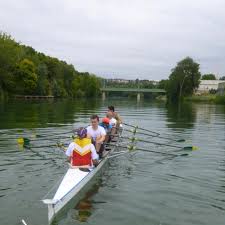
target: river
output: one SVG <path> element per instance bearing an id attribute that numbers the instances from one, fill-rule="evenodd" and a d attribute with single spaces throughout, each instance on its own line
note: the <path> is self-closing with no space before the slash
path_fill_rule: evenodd
<path id="1" fill-rule="evenodd" d="M 59 220 L 54 224 L 61 225 L 89 224 L 108 225 L 132 225 L 136 224 L 149 225 L 224 225 L 225 221 L 225 106 L 220 105 L 196 103 L 187 103 L 177 107 L 166 107 L 164 103 L 154 102 L 145 100 L 140 102 L 128 99 L 106 99 L 106 101 L 94 100 L 71 101 L 67 100 L 55 101 L 12 101 L 0 103 L 0 220 L 2 225 L 17 225 L 22 224 L 21 220 L 24 219 L 28 225 L 47 225 L 47 208 L 40 200 L 63 175 L 67 168 L 62 150 L 52 146 L 58 141 L 65 144 L 71 141 L 72 129 L 89 124 L 89 115 L 98 114 L 101 118 L 105 114 L 108 105 L 114 105 L 121 115 L 126 123 L 134 125 L 160 133 L 160 136 L 176 140 L 185 138 L 186 142 L 181 143 L 165 139 L 160 139 L 141 134 L 136 134 L 139 138 L 160 143 L 183 146 L 195 146 L 199 149 L 193 151 L 181 150 L 163 145 L 138 142 L 138 147 L 161 152 L 169 152 L 178 155 L 174 157 L 143 151 L 134 151 L 111 160 L 108 168 L 85 199 L 71 209 Z M 16 142 L 21 136 L 31 139 L 30 148 L 24 148 Z M 124 137 L 132 134 L 125 130 Z M 188 153 L 188 156 L 180 156 L 184 153 Z M 123 126 L 129 131 L 130 126 Z M 124 138 L 124 146 L 128 140 Z"/>

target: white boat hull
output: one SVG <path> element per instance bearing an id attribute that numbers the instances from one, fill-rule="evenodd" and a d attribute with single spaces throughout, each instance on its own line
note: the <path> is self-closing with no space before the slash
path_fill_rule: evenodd
<path id="1" fill-rule="evenodd" d="M 77 168 L 75 169 L 68 169 L 67 173 L 65 175 L 54 196 L 53 199 L 46 199 L 42 200 L 44 203 L 48 205 L 48 217 L 49 223 L 53 223 L 52 222 L 58 213 L 59 214 L 68 203 L 73 199 L 73 204 L 75 204 L 75 197 L 78 202 L 82 197 L 84 197 L 82 193 L 83 191 L 85 194 L 85 190 L 89 187 L 88 186 L 94 179 L 99 173 L 109 160 L 110 153 L 114 151 L 116 147 L 114 147 L 105 158 L 102 159 L 98 166 L 91 171 L 89 172 L 84 172 Z"/>
<path id="2" fill-rule="evenodd" d="M 82 172 L 88 174 L 65 195 L 62 199 L 58 200 L 53 199 L 48 202 L 48 198 L 47 201 L 43 200 L 44 203 L 48 204 L 48 217 L 49 223 L 51 223 L 56 215 L 61 211 L 63 207 L 67 205 L 69 201 L 76 197 L 79 193 L 79 192 L 84 191 L 86 185 L 87 185 L 91 182 L 93 177 L 96 177 L 97 174 L 105 164 L 106 162 L 106 160 L 103 161 L 105 162 L 101 162 L 101 164 L 91 172 Z M 68 169 L 68 170 L 65 176 L 69 174 L 68 173 L 70 174 L 69 170 L 80 170 L 78 169 Z M 84 196 L 80 194 L 80 198 L 76 199 L 78 200 Z"/>

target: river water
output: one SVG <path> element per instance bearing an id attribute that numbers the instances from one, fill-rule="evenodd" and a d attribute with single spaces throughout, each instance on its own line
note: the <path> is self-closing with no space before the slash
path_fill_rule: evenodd
<path id="1" fill-rule="evenodd" d="M 139 138 L 160 143 L 182 146 L 197 146 L 198 150 L 192 151 L 182 150 L 162 145 L 156 145 L 149 143 L 138 142 L 137 147 L 145 149 L 176 154 L 178 157 L 142 151 L 134 151 L 111 160 L 108 168 L 92 189 L 80 203 L 66 213 L 54 224 L 61 225 L 87 224 L 110 225 L 130 224 L 167 225 L 225 225 L 225 107 L 221 105 L 195 103 L 187 103 L 178 107 L 166 107 L 164 103 L 151 102 L 146 100 L 138 103 L 134 100 L 124 99 L 107 99 L 104 103 L 100 100 L 68 101 L 13 101 L 0 104 L 0 225 L 17 225 L 22 224 L 21 220 L 24 219 L 28 225 L 47 225 L 47 208 L 40 200 L 63 175 L 67 169 L 65 162 L 65 157 L 61 149 L 51 146 L 58 142 L 66 144 L 71 141 L 71 129 L 88 124 L 90 115 L 97 114 L 104 116 L 108 105 L 114 104 L 126 123 L 131 124 L 160 133 L 162 137 L 174 139 L 186 139 L 184 143 L 180 143 L 165 139 L 154 138 L 143 134 L 136 134 Z M 31 140 L 29 148 L 24 148 L 17 143 L 18 137 L 25 137 Z M 123 126 L 128 130 L 124 132 L 124 136 L 130 136 L 129 126 Z M 128 139 L 124 137 L 123 144 L 127 144 Z M 180 155 L 188 152 L 187 156 Z"/>

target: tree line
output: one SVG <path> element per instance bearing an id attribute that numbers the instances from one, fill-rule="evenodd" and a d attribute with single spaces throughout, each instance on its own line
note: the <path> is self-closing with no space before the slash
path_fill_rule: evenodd
<path id="1" fill-rule="evenodd" d="M 101 84 L 101 78 L 87 72 L 83 73 L 77 71 L 74 66 L 56 58 L 48 56 L 42 53 L 36 51 L 31 47 L 23 45 L 17 42 L 8 34 L 1 32 L 0 35 L 0 97 L 14 95 L 51 95 L 57 97 L 93 97 L 99 95 Z"/>
<path id="2" fill-rule="evenodd" d="M 114 80 L 105 82 L 105 85 L 109 87 L 116 87 L 139 88 L 154 88 L 165 89 L 167 94 L 167 100 L 172 103 L 180 101 L 184 99 L 185 97 L 192 96 L 196 90 L 197 90 L 201 80 L 216 80 L 216 76 L 211 73 L 202 75 L 200 72 L 200 65 L 191 58 L 187 57 L 177 63 L 177 65 L 172 69 L 168 79 L 162 80 L 157 83 L 147 80 L 140 80 L 138 79 L 125 82 Z M 225 75 L 219 79 L 221 80 L 225 80 Z"/>
<path id="3" fill-rule="evenodd" d="M 177 63 L 176 67 L 171 70 L 171 74 L 169 75 L 169 79 L 165 80 L 161 80 L 159 83 L 159 88 L 164 88 L 167 92 L 167 98 L 169 102 L 176 102 L 180 101 L 184 99 L 184 97 L 192 96 L 197 89 L 200 83 L 200 80 L 216 80 L 216 76 L 213 74 L 207 74 L 201 75 L 200 70 L 200 65 L 191 58 L 190 57 L 186 57 Z M 225 80 L 225 76 L 224 76 L 219 79 L 221 80 Z"/>

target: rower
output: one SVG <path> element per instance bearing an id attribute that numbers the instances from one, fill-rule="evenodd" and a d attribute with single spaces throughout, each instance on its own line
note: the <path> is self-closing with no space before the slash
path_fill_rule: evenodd
<path id="1" fill-rule="evenodd" d="M 87 129 L 82 127 L 78 129 L 77 134 L 78 138 L 75 139 L 74 142 L 71 143 L 66 151 L 66 155 L 68 156 L 72 167 L 86 167 L 97 166 L 98 162 L 98 155 L 94 146 L 91 142 L 91 139 L 87 138 Z"/>
<path id="2" fill-rule="evenodd" d="M 113 116 L 113 115 L 112 111 L 108 111 L 106 115 L 106 116 L 109 120 L 109 124 L 112 126 L 111 133 L 111 138 L 112 140 L 115 135 L 117 131 L 117 121 Z"/>
<path id="3" fill-rule="evenodd" d="M 90 119 L 91 119 L 91 126 L 88 126 L 87 129 L 87 137 L 92 139 L 92 142 L 95 146 L 97 153 L 101 156 L 102 153 L 104 149 L 103 143 L 105 139 L 106 133 L 105 129 L 103 127 L 99 126 L 99 117 L 96 115 L 92 115 Z"/>
<path id="4" fill-rule="evenodd" d="M 120 126 L 121 123 L 122 125 L 122 119 L 118 112 L 115 112 L 115 107 L 113 106 L 108 106 L 108 112 L 111 112 L 113 116 L 113 118 L 115 118 L 117 122 L 117 128 L 121 127 Z"/>
<path id="5" fill-rule="evenodd" d="M 110 141 L 110 137 L 112 129 L 112 125 L 110 123 L 110 119 L 106 117 L 104 118 L 103 118 L 101 123 L 99 123 L 100 126 L 104 128 L 106 132 L 105 143 L 111 142 Z"/>

